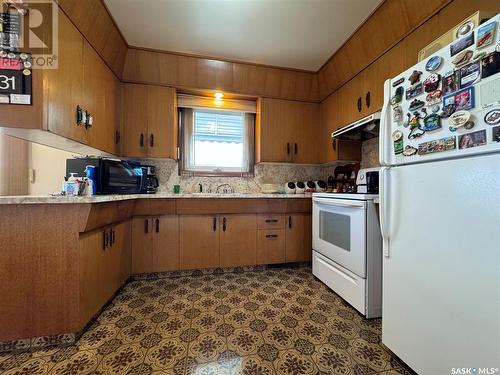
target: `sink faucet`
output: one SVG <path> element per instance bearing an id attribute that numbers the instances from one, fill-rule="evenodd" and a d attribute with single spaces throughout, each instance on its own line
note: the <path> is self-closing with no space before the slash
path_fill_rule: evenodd
<path id="1" fill-rule="evenodd" d="M 234 192 L 234 190 L 232 186 L 226 183 L 227 184 L 222 184 L 218 186 L 217 185 L 216 192 L 218 194 L 229 194 L 227 193 L 233 194 Z"/>
<path id="2" fill-rule="evenodd" d="M 201 183 L 199 183 L 198 186 L 198 192 L 201 193 L 203 192 L 203 187 Z"/>

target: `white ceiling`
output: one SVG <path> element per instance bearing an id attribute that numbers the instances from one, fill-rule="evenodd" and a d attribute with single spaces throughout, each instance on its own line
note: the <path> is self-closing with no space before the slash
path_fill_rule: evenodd
<path id="1" fill-rule="evenodd" d="M 369 15 L 382 0 L 104 0 L 129 45 L 134 46 L 240 61 L 315 71 L 336 51 Z"/>

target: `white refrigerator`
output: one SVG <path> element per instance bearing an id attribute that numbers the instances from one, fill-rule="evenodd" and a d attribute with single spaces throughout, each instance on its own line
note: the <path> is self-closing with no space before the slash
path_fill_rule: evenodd
<path id="1" fill-rule="evenodd" d="M 420 375 L 461 374 L 500 374 L 500 157 L 500 14 L 467 35 L 440 50 L 432 57 L 385 82 L 385 99 L 380 128 L 380 161 L 383 167 L 380 173 L 380 219 L 383 238 L 383 277 L 382 342 Z"/>

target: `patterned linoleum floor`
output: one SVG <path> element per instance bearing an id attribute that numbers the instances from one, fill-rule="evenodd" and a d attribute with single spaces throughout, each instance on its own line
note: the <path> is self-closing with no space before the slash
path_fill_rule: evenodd
<path id="1" fill-rule="evenodd" d="M 0 374 L 137 374 L 216 375 L 244 374 L 249 375 L 286 374 L 302 375 L 311 374 L 409 374 L 402 364 L 380 345 L 381 320 L 366 320 L 340 298 L 312 276 L 310 268 L 280 268 L 269 270 L 172 279 L 142 280 L 129 283 L 100 316 L 95 324 L 82 336 L 77 345 L 61 349 L 48 349 L 37 352 L 0 356 Z"/>

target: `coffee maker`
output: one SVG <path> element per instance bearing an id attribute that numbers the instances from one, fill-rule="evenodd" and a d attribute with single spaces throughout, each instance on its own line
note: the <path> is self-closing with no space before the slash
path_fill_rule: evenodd
<path id="1" fill-rule="evenodd" d="M 148 194 L 154 194 L 157 192 L 159 185 L 158 179 L 156 175 L 156 170 L 154 166 L 146 165 L 142 165 L 141 167 L 143 171 L 143 175 L 145 179 L 145 183 L 141 192 L 141 193 Z"/>

